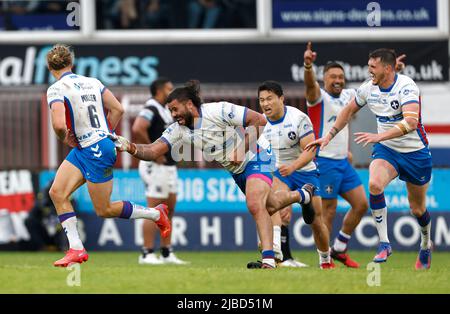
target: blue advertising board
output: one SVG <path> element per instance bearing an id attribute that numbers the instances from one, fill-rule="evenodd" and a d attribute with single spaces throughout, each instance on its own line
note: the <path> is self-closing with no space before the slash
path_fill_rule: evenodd
<path id="1" fill-rule="evenodd" d="M 236 186 L 227 171 L 219 169 L 211 170 L 181 169 L 179 173 L 178 200 L 173 221 L 172 245 L 178 250 L 256 250 L 257 236 L 254 220 L 247 210 L 244 196 Z M 78 219 L 83 241 L 88 249 L 103 250 L 138 250 L 143 243 L 142 232 L 142 220 L 104 219 L 96 217 L 85 184 L 74 195 Z M 388 233 L 394 250 L 416 250 L 420 241 L 420 232 L 415 218 L 409 212 L 408 201 L 404 182 L 395 179 L 384 192 L 388 206 Z M 450 250 L 450 195 L 446 190 L 450 183 L 450 169 L 434 169 L 427 199 L 427 207 L 431 213 L 433 222 L 432 239 L 437 250 Z M 145 205 L 144 186 L 136 170 L 128 171 L 117 170 L 114 174 L 114 184 L 112 200 L 128 200 Z M 290 227 L 291 245 L 293 249 L 311 249 L 315 247 L 310 227 L 305 224 L 300 214 L 299 204 L 293 206 L 293 216 Z M 378 239 L 373 219 L 369 211 L 355 231 L 350 242 L 351 249 L 372 249 L 376 247 Z M 339 200 L 338 212 L 333 225 L 332 239 L 339 230 L 348 205 L 343 200 Z M 40 187 L 45 186 L 54 175 L 50 170 L 40 174 Z M 357 170 L 367 190 L 368 170 Z"/>
<path id="2" fill-rule="evenodd" d="M 221 213 L 233 212 L 238 213 L 247 213 L 245 198 L 228 172 L 221 169 L 210 169 L 206 170 L 192 169 L 179 169 L 177 205 L 176 209 L 177 213 L 196 213 L 200 212 Z M 143 182 L 140 178 L 137 170 L 126 171 L 116 170 L 114 174 L 114 185 L 112 195 L 112 200 L 127 200 L 144 205 L 146 202 Z M 434 169 L 427 196 L 427 208 L 431 211 L 450 211 L 450 196 L 446 189 L 450 186 L 450 170 L 444 169 Z M 386 201 L 390 212 L 408 212 L 409 208 L 405 182 L 395 179 L 385 190 Z M 75 192 L 74 196 L 79 212 L 93 212 L 93 208 L 86 185 Z M 40 174 L 40 187 L 44 185 L 54 176 L 54 172 L 45 171 Z M 367 192 L 368 170 L 364 169 L 357 170 Z M 346 212 L 349 206 L 343 199 L 339 199 L 337 212 Z M 294 205 L 294 209 L 300 206 Z"/>
<path id="3" fill-rule="evenodd" d="M 14 14 L 10 16 L 11 21 L 11 25 L 14 30 L 76 30 L 80 28 L 77 26 L 69 26 L 67 14 L 37 14 L 15 15 Z"/>
<path id="4" fill-rule="evenodd" d="M 272 4 L 273 10 L 273 28 L 313 28 L 322 27 L 326 28 L 347 27 L 368 27 L 368 20 L 375 14 L 373 5 L 368 7 L 368 3 L 376 3 L 379 7 L 380 27 L 437 27 L 437 0 L 399 0 L 395 1 L 387 0 L 368 1 L 352 0 L 339 1 L 325 0 L 273 0 Z"/>

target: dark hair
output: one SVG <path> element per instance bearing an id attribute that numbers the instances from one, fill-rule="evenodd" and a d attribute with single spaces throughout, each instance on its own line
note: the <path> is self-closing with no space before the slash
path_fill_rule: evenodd
<path id="1" fill-rule="evenodd" d="M 199 94 L 200 92 L 200 82 L 197 80 L 189 80 L 184 87 L 179 87 L 173 90 L 168 96 L 167 103 L 169 103 L 175 100 L 182 102 L 186 101 L 191 100 L 196 108 L 200 108 L 202 101 Z"/>
<path id="2" fill-rule="evenodd" d="M 274 93 L 279 97 L 284 96 L 282 87 L 278 82 L 272 81 L 264 81 L 258 88 L 258 98 L 261 91 L 269 91 Z"/>
<path id="3" fill-rule="evenodd" d="M 343 66 L 339 63 L 335 61 L 330 61 L 324 66 L 323 73 L 324 74 L 329 70 L 333 68 L 338 68 L 345 72 Z"/>
<path id="4" fill-rule="evenodd" d="M 169 79 L 165 77 L 159 77 L 159 78 L 153 81 L 150 86 L 150 92 L 153 97 L 155 96 L 159 89 L 163 88 L 167 83 L 171 82 L 170 79 Z"/>
<path id="5" fill-rule="evenodd" d="M 379 58 L 382 63 L 386 65 L 390 65 L 394 68 L 395 68 L 396 62 L 396 54 L 395 50 L 386 48 L 381 48 L 371 52 L 369 55 L 369 59 L 374 58 L 374 59 Z"/>

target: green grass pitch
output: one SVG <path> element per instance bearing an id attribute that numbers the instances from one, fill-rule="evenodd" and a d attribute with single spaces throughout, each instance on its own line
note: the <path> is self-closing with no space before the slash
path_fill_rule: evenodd
<path id="1" fill-rule="evenodd" d="M 317 267 L 318 257 L 315 252 L 294 252 L 294 256 L 311 266 L 309 268 L 297 269 L 279 268 L 275 270 L 246 270 L 247 262 L 259 258 L 257 252 L 178 252 L 179 257 L 191 261 L 190 265 L 175 266 L 171 265 L 144 266 L 137 264 L 138 252 L 90 252 L 90 260 L 80 266 L 80 286 L 67 286 L 67 277 L 75 279 L 73 271 L 52 266 L 53 261 L 61 257 L 62 253 L 38 253 L 0 252 L 0 293 L 159 293 L 163 294 L 190 293 L 200 294 L 211 293 L 223 294 L 234 293 L 256 294 L 263 293 L 450 293 L 450 270 L 449 266 L 450 252 L 433 252 L 432 268 L 427 271 L 414 271 L 416 252 L 395 252 L 385 264 L 380 265 L 380 286 L 368 286 L 367 279 L 373 270 L 367 270 L 367 265 L 375 253 L 371 251 L 351 252 L 353 258 L 361 263 L 361 269 L 349 269 L 340 264 L 333 270 L 321 270 Z"/>

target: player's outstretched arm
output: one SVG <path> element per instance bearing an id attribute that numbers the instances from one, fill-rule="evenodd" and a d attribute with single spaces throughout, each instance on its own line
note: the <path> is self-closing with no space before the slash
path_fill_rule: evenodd
<path id="1" fill-rule="evenodd" d="M 321 149 L 328 145 L 329 142 L 347 125 L 353 116 L 355 114 L 362 108 L 356 104 L 355 98 L 353 98 L 339 113 L 334 124 L 330 130 L 325 136 L 310 143 L 305 147 L 305 150 L 310 150 L 319 145 Z"/>
<path id="2" fill-rule="evenodd" d="M 106 88 L 102 95 L 103 102 L 105 106 L 109 111 L 107 118 L 107 122 L 108 122 L 111 129 L 115 130 L 120 120 L 124 113 L 124 109 L 122 105 L 113 94 L 112 92 L 107 89 Z"/>
<path id="3" fill-rule="evenodd" d="M 165 154 L 169 151 L 169 144 L 161 138 L 151 144 L 136 144 L 131 142 L 127 139 L 121 136 L 109 134 L 108 137 L 114 141 L 117 149 L 122 152 L 125 151 L 129 153 L 138 159 L 148 161 L 153 161 L 157 159 Z"/>
<path id="4" fill-rule="evenodd" d="M 355 137 L 355 142 L 358 144 L 363 144 L 363 147 L 370 143 L 376 143 L 387 140 L 395 138 L 400 137 L 416 130 L 418 126 L 419 112 L 419 104 L 415 102 L 413 103 L 407 104 L 402 107 L 403 119 L 398 123 L 388 130 L 382 133 L 377 134 L 364 132 L 358 132 L 354 133 Z"/>
<path id="5" fill-rule="evenodd" d="M 305 95 L 308 102 L 312 104 L 317 101 L 320 97 L 320 87 L 318 82 L 317 82 L 313 67 L 313 63 L 317 57 L 317 53 L 312 51 L 312 46 L 311 42 L 308 42 L 307 47 L 304 53 L 304 79 L 306 90 Z"/>

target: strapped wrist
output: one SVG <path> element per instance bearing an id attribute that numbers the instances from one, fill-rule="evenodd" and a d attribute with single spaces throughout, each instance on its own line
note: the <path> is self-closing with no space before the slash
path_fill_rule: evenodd
<path id="1" fill-rule="evenodd" d="M 308 71 L 311 70 L 313 66 L 312 63 L 308 64 L 307 65 L 304 61 L 304 69 Z"/>
<path id="2" fill-rule="evenodd" d="M 330 134 L 331 138 L 331 139 L 335 137 L 339 131 L 336 127 L 333 126 L 329 132 L 328 134 Z"/>
<path id="3" fill-rule="evenodd" d="M 400 130 L 403 134 L 404 135 L 408 134 L 409 133 L 413 130 L 405 119 L 402 120 L 393 127 L 395 127 Z"/>

